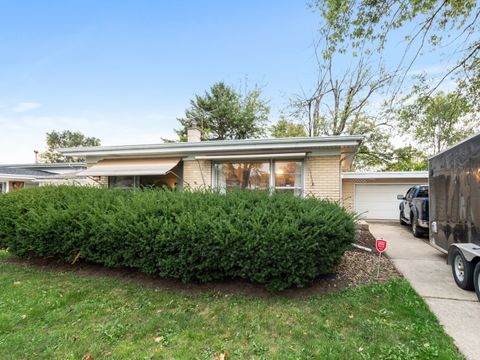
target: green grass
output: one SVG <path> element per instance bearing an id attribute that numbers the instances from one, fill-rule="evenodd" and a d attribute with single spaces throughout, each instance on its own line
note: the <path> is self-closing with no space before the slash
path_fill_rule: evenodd
<path id="1" fill-rule="evenodd" d="M 94 359 L 212 359 L 225 351 L 229 359 L 463 359 L 423 301 L 404 280 L 398 279 L 380 285 L 366 286 L 329 295 L 298 299 L 276 297 L 268 298 L 255 298 L 214 293 L 188 296 L 160 290 L 150 289 L 120 280 L 79 276 L 72 273 L 46 272 L 5 262 L 9 254 L 0 251 L 0 358 L 17 359 L 83 359 L 88 352 Z"/>

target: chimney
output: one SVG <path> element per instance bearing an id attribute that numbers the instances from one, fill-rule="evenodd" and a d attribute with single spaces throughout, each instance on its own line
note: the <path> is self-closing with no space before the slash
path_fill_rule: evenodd
<path id="1" fill-rule="evenodd" d="M 34 161 L 36 165 L 39 161 L 39 152 L 38 150 L 34 150 Z"/>
<path id="2" fill-rule="evenodd" d="M 190 142 L 200 142 L 201 140 L 201 131 L 195 126 L 190 127 L 192 128 L 187 129 L 187 141 Z"/>

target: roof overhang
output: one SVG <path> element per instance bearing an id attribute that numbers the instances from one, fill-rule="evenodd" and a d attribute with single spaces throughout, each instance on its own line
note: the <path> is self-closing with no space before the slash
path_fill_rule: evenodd
<path id="1" fill-rule="evenodd" d="M 33 176 L 20 175 L 12 174 L 1 174 L 0 172 L 0 182 L 11 181 L 33 181 L 37 178 Z"/>
<path id="2" fill-rule="evenodd" d="M 179 143 L 171 143 L 140 145 L 112 146 L 84 147 L 59 149 L 62 154 L 75 157 L 146 157 L 179 156 L 179 157 L 234 153 L 239 155 L 243 153 L 282 152 L 302 152 L 325 148 L 341 148 L 339 149 L 351 148 L 356 149 L 363 140 L 363 136 L 324 136 L 320 137 L 267 139 L 237 140 L 208 141 Z"/>
<path id="3" fill-rule="evenodd" d="M 97 163 L 86 170 L 76 173 L 81 176 L 122 176 L 145 175 L 164 175 L 171 171 L 179 162 L 181 158 L 172 158 L 168 159 L 117 159 L 101 160 Z"/>
<path id="4" fill-rule="evenodd" d="M 303 158 L 306 156 L 306 152 L 297 152 L 293 153 L 269 153 L 255 154 L 233 155 L 212 155 L 194 156 L 195 160 L 225 160 L 246 159 L 276 159 L 280 158 L 282 159 L 299 158 Z"/>
<path id="5" fill-rule="evenodd" d="M 428 179 L 428 171 L 407 171 L 403 172 L 342 172 L 342 179 Z"/>

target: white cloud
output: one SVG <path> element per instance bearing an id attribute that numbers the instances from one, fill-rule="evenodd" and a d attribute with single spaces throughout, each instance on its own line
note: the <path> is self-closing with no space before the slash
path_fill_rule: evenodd
<path id="1" fill-rule="evenodd" d="M 13 107 L 12 111 L 15 112 L 20 113 L 24 113 L 35 109 L 41 106 L 41 104 L 33 102 L 20 102 L 14 107 Z"/>

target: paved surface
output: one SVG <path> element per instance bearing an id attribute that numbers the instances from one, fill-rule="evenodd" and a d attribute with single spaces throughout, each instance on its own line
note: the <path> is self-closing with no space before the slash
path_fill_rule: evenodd
<path id="1" fill-rule="evenodd" d="M 450 266 L 446 264 L 446 256 L 439 251 L 429 245 L 427 238 L 423 239 L 416 238 L 412 235 L 409 227 L 393 223 L 376 223 L 370 222 L 370 231 L 377 238 L 385 238 L 388 242 L 387 253 L 397 268 L 412 285 L 419 294 L 424 298 L 447 332 L 454 340 L 457 346 L 467 359 L 476 360 L 480 359 L 480 304 L 474 292 L 465 291 L 457 287 L 453 279 Z"/>

